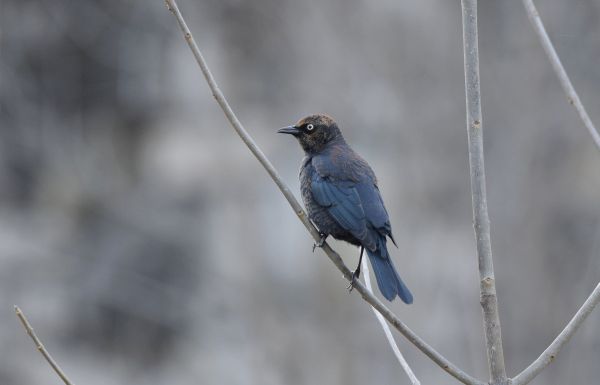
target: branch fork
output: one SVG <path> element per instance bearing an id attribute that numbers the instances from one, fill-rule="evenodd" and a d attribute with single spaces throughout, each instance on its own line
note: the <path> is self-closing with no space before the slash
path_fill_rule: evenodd
<path id="1" fill-rule="evenodd" d="M 507 378 L 505 369 L 491 249 L 489 222 L 485 184 L 485 171 L 483 157 L 482 123 L 479 80 L 479 63 L 477 39 L 477 0 L 462 0 L 463 16 L 463 36 L 465 60 L 465 80 L 467 103 L 467 121 L 474 219 L 480 274 L 480 288 L 488 355 L 491 384 L 508 384 L 511 380 Z M 175 0 L 166 0 L 167 6 L 176 18 L 182 32 L 207 82 L 212 93 L 231 125 L 253 154 L 267 171 L 294 211 L 316 242 L 320 241 L 320 234 L 307 217 L 302 207 L 295 198 L 288 186 L 281 179 L 277 171 L 238 120 L 216 83 L 177 5 Z M 359 281 L 355 281 L 354 286 L 357 292 L 395 328 L 420 350 L 439 366 L 462 383 L 470 385 L 484 385 L 485 383 L 469 375 L 452 363 L 430 346 L 410 329 Z M 597 287 L 576 315 L 570 333 L 562 332 L 557 338 L 564 336 L 563 344 L 555 344 L 556 353 L 588 315 L 600 299 L 600 291 Z M 352 273 L 344 264 L 341 258 L 325 241 L 322 249 L 347 280 L 352 282 Z M 528 377 L 521 373 L 514 380 L 521 380 Z M 521 385 L 527 382 L 515 383 L 513 385 Z"/>
<path id="2" fill-rule="evenodd" d="M 321 247 L 327 256 L 367 303 L 372 307 L 381 323 L 392 349 L 414 385 L 420 384 L 399 351 L 385 321 L 389 323 L 414 345 L 440 367 L 463 384 L 472 385 L 525 385 L 538 375 L 546 366 L 554 360 L 561 349 L 600 302 L 600 282 L 568 324 L 542 354 L 524 370 L 512 379 L 507 377 L 504 361 L 499 314 L 493 267 L 486 193 L 483 148 L 477 29 L 477 0 L 461 0 L 462 7 L 468 142 L 474 225 L 480 276 L 480 299 L 483 313 L 490 381 L 485 383 L 466 373 L 435 350 L 407 326 L 377 298 L 372 294 L 367 264 L 364 260 L 366 288 L 359 280 L 353 280 L 352 272 L 346 267 L 341 258 L 325 241 Z M 165 0 L 167 7 L 176 18 L 183 35 L 203 74 L 215 99 L 235 131 L 272 178 L 300 220 L 317 243 L 322 237 L 309 219 L 289 188 L 283 181 L 274 167 L 239 121 L 213 77 L 175 1 Z M 548 37 L 532 0 L 523 0 L 528 15 L 566 92 L 569 103 L 574 106 L 597 145 L 600 149 L 600 136 L 587 115 Z M 38 338 L 22 311 L 15 306 L 16 315 L 39 351 L 66 385 L 73 384 L 54 360 Z"/>

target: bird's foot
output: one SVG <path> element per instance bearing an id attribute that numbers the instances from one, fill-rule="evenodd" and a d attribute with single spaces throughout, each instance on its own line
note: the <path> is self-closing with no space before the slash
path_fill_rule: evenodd
<path id="1" fill-rule="evenodd" d="M 359 280 L 360 276 L 360 267 L 359 267 L 353 272 L 352 277 L 350 283 L 347 287 L 346 289 L 350 292 L 353 290 L 355 283 L 355 282 Z"/>
<path id="2" fill-rule="evenodd" d="M 320 240 L 317 242 L 313 244 L 313 249 L 312 247 L 313 254 L 317 247 L 322 248 L 328 235 L 324 233 L 320 233 Z"/>

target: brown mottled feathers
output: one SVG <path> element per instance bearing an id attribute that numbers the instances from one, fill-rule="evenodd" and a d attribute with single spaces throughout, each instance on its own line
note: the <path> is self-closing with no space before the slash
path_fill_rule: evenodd
<path id="1" fill-rule="evenodd" d="M 315 125 L 321 125 L 330 126 L 336 123 L 335 122 L 330 116 L 323 114 L 314 114 L 316 115 L 311 115 L 301 119 L 294 126 L 299 127 L 309 123 L 311 123 Z"/>

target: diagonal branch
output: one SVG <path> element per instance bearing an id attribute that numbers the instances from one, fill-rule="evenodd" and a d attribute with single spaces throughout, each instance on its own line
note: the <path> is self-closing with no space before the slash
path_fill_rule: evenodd
<path id="1" fill-rule="evenodd" d="M 400 351 L 395 341 L 390 329 L 383 316 L 375 309 L 371 307 L 381 326 L 384 331 L 387 340 L 401 366 L 409 378 L 412 385 L 422 385 L 418 379 L 413 372 L 403 355 Z M 370 275 L 368 263 L 365 258 L 362 261 L 362 266 L 366 288 L 372 293 L 372 288 L 370 280 Z"/>
<path id="2" fill-rule="evenodd" d="M 320 241 L 320 236 L 317 230 L 307 217 L 303 209 L 287 186 L 283 181 L 276 170 L 245 129 L 235 115 L 216 83 L 185 21 L 174 0 L 165 0 L 168 8 L 176 18 L 182 32 L 209 86 L 214 97 L 234 129 L 268 173 L 279 188 L 296 214 L 307 229 L 315 241 Z M 393 326 L 421 351 L 444 370 L 464 384 L 473 385 L 485 385 L 484 383 L 469 375 L 448 360 L 429 345 L 409 328 L 379 300 L 365 288 L 360 281 L 354 280 L 354 287 L 364 300 L 374 308 Z M 326 242 L 322 248 L 329 258 L 348 281 L 352 281 L 352 273 L 344 264 L 341 258 Z"/>
<path id="3" fill-rule="evenodd" d="M 463 35 L 465 70 L 465 83 L 467 114 L 468 144 L 474 225 L 477 247 L 480 281 L 480 298 L 484 319 L 484 326 L 490 376 L 492 384 L 504 384 L 507 380 L 503 352 L 498 306 L 495 284 L 490 235 L 490 224 L 487 206 L 483 144 L 479 67 L 477 24 L 477 0 L 462 0 L 463 20 Z"/>
<path id="4" fill-rule="evenodd" d="M 566 94 L 570 104 L 574 106 L 583 123 L 591 135 L 598 149 L 600 149 L 600 135 L 587 113 L 563 66 L 557 53 L 548 35 L 533 1 L 534 0 L 522 0 L 530 21 L 539 39 Z"/>
<path id="5" fill-rule="evenodd" d="M 554 360 L 561 349 L 570 339 L 593 310 L 600 301 L 600 282 L 567 325 L 549 346 L 535 361 L 519 374 L 513 378 L 512 385 L 523 385 L 528 384 L 534 378 L 548 365 Z"/>
<path id="6" fill-rule="evenodd" d="M 69 379 L 49 353 L 35 333 L 32 327 L 29 323 L 27 319 L 19 307 L 15 306 L 14 308 L 17 316 L 28 334 L 36 345 L 36 347 L 53 369 L 66 385 L 74 385 Z"/>

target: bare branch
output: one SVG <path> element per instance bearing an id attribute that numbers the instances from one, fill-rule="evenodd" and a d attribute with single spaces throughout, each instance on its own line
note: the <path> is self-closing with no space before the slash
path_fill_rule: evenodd
<path id="1" fill-rule="evenodd" d="M 234 129 L 269 174 L 281 191 L 296 214 L 305 226 L 315 241 L 320 241 L 320 236 L 317 230 L 307 217 L 302 207 L 295 198 L 291 191 L 282 180 L 276 170 L 245 129 L 235 115 L 216 83 L 201 53 L 174 0 L 166 0 L 167 7 L 176 18 L 182 32 L 197 62 L 201 69 L 214 97 L 224 112 L 228 120 Z M 484 383 L 467 374 L 436 351 L 410 329 L 393 313 L 371 293 L 365 287 L 360 281 L 354 280 L 354 287 L 356 292 L 360 293 L 361 297 L 379 312 L 383 317 L 420 350 L 448 373 L 463 383 L 471 385 L 485 385 Z M 348 281 L 352 280 L 352 273 L 344 264 L 341 257 L 325 242 L 322 248 L 329 258 Z"/>
<path id="2" fill-rule="evenodd" d="M 530 365 L 512 380 L 512 385 L 523 385 L 528 384 L 534 378 L 548 365 L 554 360 L 561 349 L 571 338 L 574 334 L 600 301 L 600 282 L 567 325 L 543 353 Z"/>
<path id="3" fill-rule="evenodd" d="M 574 106 L 583 123 L 591 135 L 598 149 L 600 149 L 600 135 L 592 122 L 583 105 L 566 72 L 548 35 L 537 10 L 532 0 L 522 0 L 530 21 L 540 40 L 540 41 L 565 92 L 569 103 Z"/>
<path id="4" fill-rule="evenodd" d="M 463 20 L 463 35 L 465 70 L 465 82 L 467 113 L 468 145 L 471 183 L 474 226 L 476 238 L 480 280 L 480 299 L 483 311 L 489 370 L 492 383 L 497 384 L 506 383 L 507 378 L 505 368 L 499 316 L 492 257 L 490 234 L 490 225 L 487 206 L 483 143 L 479 66 L 477 22 L 477 0 L 462 0 Z"/>
<path id="5" fill-rule="evenodd" d="M 28 334 L 36 345 L 36 347 L 53 369 L 66 385 L 74 385 L 69 379 L 49 353 L 35 333 L 32 327 L 29 323 L 27 319 L 19 307 L 15 306 L 14 308 L 17 316 Z"/>
<path id="6" fill-rule="evenodd" d="M 420 381 L 417 378 L 407 362 L 403 355 L 400 351 L 395 341 L 388 324 L 387 323 L 384 318 L 375 308 L 371 307 L 381 326 L 384 331 L 386 338 L 401 366 L 411 381 L 412 385 L 421 385 Z M 362 266 L 366 288 L 370 293 L 374 293 L 373 292 L 370 280 L 370 273 L 368 263 L 365 258 L 362 261 Z"/>

